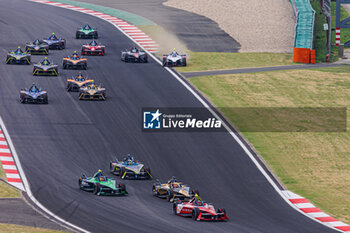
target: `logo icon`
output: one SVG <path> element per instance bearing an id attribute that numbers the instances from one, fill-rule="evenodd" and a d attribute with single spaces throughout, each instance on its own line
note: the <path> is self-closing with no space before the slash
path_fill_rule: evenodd
<path id="1" fill-rule="evenodd" d="M 156 110 L 158 111 L 144 111 L 143 114 L 143 128 L 146 129 L 160 129 L 161 127 L 161 116 L 163 114 L 159 112 L 159 109 Z"/>

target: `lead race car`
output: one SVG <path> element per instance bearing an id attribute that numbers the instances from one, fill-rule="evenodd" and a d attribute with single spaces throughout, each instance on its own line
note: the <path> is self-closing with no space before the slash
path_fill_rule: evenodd
<path id="1" fill-rule="evenodd" d="M 106 99 L 106 90 L 101 84 L 98 86 L 93 83 L 92 84 L 85 86 L 81 87 L 80 89 L 79 100 L 101 100 L 105 101 Z"/>
<path id="2" fill-rule="evenodd" d="M 121 53 L 121 60 L 127 62 L 134 62 L 147 63 L 148 61 L 148 56 L 146 52 L 142 51 L 135 47 L 132 47 L 130 50 L 126 49 L 122 50 Z"/>
<path id="3" fill-rule="evenodd" d="M 63 38 L 59 38 L 54 34 L 56 33 L 52 33 L 52 35 L 47 38 L 45 38 L 44 37 L 43 42 L 49 46 L 49 49 L 56 49 L 60 50 L 65 49 L 66 44 L 66 40 Z"/>
<path id="4" fill-rule="evenodd" d="M 81 54 L 84 55 L 99 55 L 104 56 L 105 54 L 105 46 L 100 43 L 98 43 L 94 40 L 92 40 L 89 44 L 83 45 L 82 46 Z"/>
<path id="5" fill-rule="evenodd" d="M 39 75 L 45 75 L 54 76 L 58 76 L 58 65 L 56 65 L 52 63 L 45 57 L 43 61 L 36 64 L 34 64 L 33 73 L 34 76 Z"/>
<path id="6" fill-rule="evenodd" d="M 29 43 L 26 44 L 26 48 L 25 48 L 27 53 L 29 53 L 33 55 L 48 55 L 49 53 L 49 45 L 37 39 L 33 42 Z"/>
<path id="7" fill-rule="evenodd" d="M 64 57 L 63 60 L 63 69 L 87 69 L 87 59 L 79 56 L 75 50 L 74 53 L 69 57 Z"/>
<path id="8" fill-rule="evenodd" d="M 93 84 L 94 80 L 88 78 L 83 76 L 80 72 L 77 76 L 73 77 L 67 79 L 67 84 L 66 88 L 68 92 L 71 91 L 79 91 L 80 89 L 81 88 L 86 86 L 89 85 Z"/>
<path id="9" fill-rule="evenodd" d="M 222 221 L 229 220 L 229 219 L 226 214 L 226 212 L 224 208 L 219 208 L 215 210 L 214 206 L 205 202 L 197 195 L 196 195 L 188 202 L 182 202 L 181 200 L 177 199 L 175 201 L 173 205 L 173 211 L 175 215 L 177 215 L 185 217 L 192 217 L 193 220 L 198 221 Z"/>
<path id="10" fill-rule="evenodd" d="M 174 177 L 172 177 L 168 182 L 163 184 L 158 180 L 156 180 L 156 184 L 155 182 L 152 187 L 152 191 L 154 196 L 162 198 L 166 198 L 168 202 L 174 202 L 175 199 L 184 200 L 188 201 L 192 198 L 193 198 L 195 194 L 199 194 L 199 191 L 196 189 L 190 189 L 190 187 L 180 182 Z"/>
<path id="11" fill-rule="evenodd" d="M 90 27 L 87 23 L 86 25 L 77 29 L 76 34 L 76 39 L 97 39 L 98 37 L 98 32 L 96 28 Z"/>
<path id="12" fill-rule="evenodd" d="M 186 66 L 187 64 L 187 60 L 186 55 L 183 54 L 183 55 L 178 54 L 174 48 L 174 51 L 172 53 L 165 55 L 163 55 L 163 66 Z"/>
<path id="13" fill-rule="evenodd" d="M 146 168 L 143 164 L 138 161 L 134 160 L 134 158 L 129 155 L 122 161 L 118 161 L 117 157 L 114 161 L 110 161 L 110 169 L 111 173 L 115 175 L 119 175 L 123 179 L 152 179 L 150 168 Z"/>
<path id="14" fill-rule="evenodd" d="M 22 51 L 19 45 L 17 49 L 17 50 L 9 52 L 7 55 L 6 62 L 6 64 L 27 64 L 27 65 L 31 64 L 31 55 L 28 53 Z"/>
<path id="15" fill-rule="evenodd" d="M 48 98 L 47 91 L 44 91 L 37 87 L 35 83 L 33 83 L 31 87 L 28 90 L 27 88 L 23 89 L 20 90 L 20 102 L 23 103 L 31 103 L 44 104 L 48 104 Z"/>
<path id="16" fill-rule="evenodd" d="M 83 174 L 79 179 L 79 188 L 82 190 L 92 192 L 96 195 L 126 195 L 129 193 L 126 191 L 126 187 L 125 184 L 121 183 L 117 183 L 116 180 L 111 179 L 103 175 L 101 170 L 97 171 L 92 177 L 87 177 L 87 176 Z"/>

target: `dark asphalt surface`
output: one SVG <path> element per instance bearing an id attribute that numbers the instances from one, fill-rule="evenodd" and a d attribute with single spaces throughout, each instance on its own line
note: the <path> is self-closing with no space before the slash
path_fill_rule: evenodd
<path id="1" fill-rule="evenodd" d="M 270 67 L 252 68 L 244 68 L 238 69 L 222 70 L 206 71 L 190 72 L 186 72 L 180 73 L 183 75 L 188 78 L 203 76 L 220 75 L 232 74 L 249 73 L 261 72 L 276 71 L 286 70 L 299 69 L 309 69 L 322 68 L 333 67 L 342 66 L 342 64 L 328 64 L 324 63 L 326 64 L 313 64 L 297 65 L 277 66 Z"/>
<path id="2" fill-rule="evenodd" d="M 55 7 L 19 0 L 0 0 L 0 27 L 2 33 L 0 39 L 0 54 L 4 60 L 7 51 L 34 39 L 46 36 L 53 32 L 67 39 L 67 49 L 63 51 L 50 51 L 49 59 L 60 64 L 60 77 L 32 77 L 32 66 L 19 66 L 0 63 L 1 84 L 0 89 L 0 113 L 10 134 L 34 195 L 42 204 L 65 220 L 93 232 L 266 232 L 270 233 L 321 232 L 333 232 L 333 231 L 307 218 L 290 207 L 276 192 L 230 135 L 226 133 L 141 133 L 141 107 L 201 107 L 199 101 L 162 67 L 153 61 L 147 64 L 127 64 L 120 61 L 120 50 L 129 47 L 133 44 L 111 25 L 94 17 Z M 154 177 L 164 181 L 174 175 L 179 179 L 200 190 L 202 197 L 216 206 L 226 208 L 230 222 L 203 223 L 173 215 L 171 204 L 152 196 L 151 188 L 152 181 L 126 181 L 129 197 L 99 197 L 78 189 L 78 178 L 82 173 L 91 174 L 99 168 L 107 172 L 109 162 L 117 153 L 120 157 L 128 152 L 151 167 Z M 105 57 L 88 57 L 88 76 L 107 86 L 107 102 L 82 102 L 77 100 L 77 93 L 66 93 L 65 88 L 65 78 L 78 72 L 62 70 L 61 58 L 79 49 L 84 40 L 74 40 L 75 28 L 86 23 L 99 28 L 100 41 L 107 45 Z M 49 105 L 21 105 L 18 100 L 19 89 L 30 85 L 34 80 L 48 91 Z M 44 57 L 33 56 L 32 61 L 36 62 Z"/>
<path id="3" fill-rule="evenodd" d="M 18 198 L 0 198 L 0 221 L 1 223 L 21 225 L 35 227 L 46 228 L 57 230 L 67 231 L 67 229 L 62 227 L 55 223 L 49 220 L 38 213 L 25 203 L 24 199 Z"/>
<path id="4" fill-rule="evenodd" d="M 100 5 L 122 10 L 139 15 L 151 20 L 164 28 L 168 32 L 177 36 L 191 51 L 198 52 L 238 52 L 241 46 L 237 41 L 220 28 L 216 22 L 206 17 L 200 15 L 163 5 L 162 3 L 168 0 L 88 0 L 79 0 L 77 1 Z"/>

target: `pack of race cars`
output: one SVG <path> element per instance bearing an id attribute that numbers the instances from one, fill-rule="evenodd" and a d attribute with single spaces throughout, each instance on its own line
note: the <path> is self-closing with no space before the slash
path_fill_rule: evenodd
<path id="1" fill-rule="evenodd" d="M 205 202 L 199 197 L 199 191 L 179 181 L 173 177 L 163 184 L 158 178 L 152 186 L 152 192 L 155 197 L 163 198 L 172 203 L 174 214 L 186 217 L 191 217 L 197 221 L 219 221 L 228 220 L 225 209 L 221 208 L 215 210 L 213 205 Z M 41 40 L 37 39 L 32 42 L 26 43 L 24 52 L 19 46 L 15 51 L 8 52 L 6 59 L 6 64 L 23 64 L 30 65 L 31 61 L 32 55 L 43 55 L 48 56 L 50 50 L 62 50 L 66 48 L 66 40 L 61 37 L 57 37 L 54 33 L 48 37 Z M 128 194 L 125 184 L 103 175 L 100 169 L 93 176 L 89 177 L 84 174 L 80 177 L 78 183 L 81 190 L 91 192 L 96 195 L 108 195 L 123 196 Z M 79 74 L 66 79 L 66 91 L 71 92 L 79 92 L 78 100 L 106 100 L 106 88 L 102 84 L 96 85 L 93 79 L 91 79 L 79 72 Z M 121 160 L 117 158 L 110 162 L 110 173 L 120 177 L 120 179 L 132 179 L 141 180 L 153 179 L 150 168 L 146 166 L 129 155 Z M 104 56 L 106 52 L 106 46 L 96 41 L 98 37 L 98 32 L 96 28 L 90 27 L 88 24 L 77 29 L 76 34 L 76 39 L 92 39 L 91 43 L 82 44 L 81 51 L 81 55 Z M 34 83 L 28 88 L 20 89 L 20 103 L 25 103 L 48 104 L 48 93 Z M 59 66 L 45 57 L 43 60 L 33 65 L 33 76 L 59 76 L 58 70 Z M 121 60 L 125 62 L 142 63 L 148 63 L 148 53 L 135 47 L 121 50 Z M 62 59 L 62 69 L 69 69 L 84 70 L 88 69 L 87 58 L 80 56 L 75 50 L 73 54 Z M 180 55 L 175 50 L 171 53 L 163 56 L 163 66 L 187 66 L 186 55 Z"/>

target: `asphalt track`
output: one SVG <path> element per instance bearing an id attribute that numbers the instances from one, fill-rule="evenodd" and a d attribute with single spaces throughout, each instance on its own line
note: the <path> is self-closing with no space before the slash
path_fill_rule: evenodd
<path id="1" fill-rule="evenodd" d="M 167 0 L 88 0 L 77 0 L 80 2 L 90 3 L 104 6 L 114 8 L 139 15 L 151 20 L 162 27 L 171 34 L 176 35 L 191 51 L 198 52 L 238 52 L 241 46 L 239 42 L 233 38 L 220 28 L 218 24 L 209 18 L 207 17 L 190 12 L 163 5 Z"/>
<path id="2" fill-rule="evenodd" d="M 17 66 L 0 63 L 0 113 L 11 136 L 34 196 L 46 207 L 62 218 L 92 232 L 272 232 L 280 233 L 297 232 L 335 232 L 330 229 L 307 218 L 293 209 L 279 196 L 253 163 L 228 133 L 142 133 L 141 128 L 141 107 L 201 107 L 199 101 L 163 68 L 153 61 L 147 64 L 127 64 L 120 61 L 120 50 L 131 46 L 132 42 L 106 22 L 88 15 L 50 6 L 19 0 L 0 0 L 0 54 L 4 59 L 7 51 L 34 39 L 49 35 L 54 31 L 58 36 L 63 35 L 67 40 L 67 49 L 63 51 L 50 51 L 49 59 L 61 65 L 61 58 L 79 49 L 84 40 L 74 40 L 75 29 L 79 26 L 88 23 L 99 28 L 100 41 L 107 45 L 106 57 L 88 57 L 88 75 L 107 87 L 108 100 L 104 102 L 82 102 L 77 100 L 77 93 L 66 93 L 65 88 L 65 78 L 78 72 L 59 70 L 60 77 L 44 77 L 32 78 L 32 66 Z M 126 181 L 129 197 L 100 197 L 78 190 L 78 178 L 82 173 L 91 174 L 98 169 L 108 170 L 108 162 L 117 154 L 121 155 L 130 153 L 150 166 L 155 177 L 164 181 L 173 175 L 200 190 L 202 198 L 226 209 L 231 221 L 215 223 L 203 223 L 173 215 L 171 204 L 152 196 L 151 189 L 152 181 Z M 30 85 L 34 80 L 49 92 L 49 105 L 21 105 L 18 100 L 19 89 Z M 44 57 L 34 55 L 32 59 L 35 63 Z"/>

